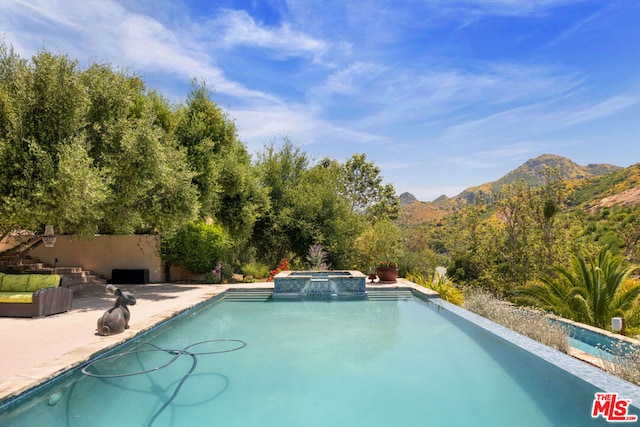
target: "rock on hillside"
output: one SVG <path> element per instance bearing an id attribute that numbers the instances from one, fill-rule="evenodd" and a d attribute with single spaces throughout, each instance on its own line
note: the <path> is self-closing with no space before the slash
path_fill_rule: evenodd
<path id="1" fill-rule="evenodd" d="M 587 206 L 587 211 L 594 212 L 604 207 L 621 206 L 634 206 L 640 204 L 640 187 L 635 187 L 615 195 L 603 198 L 599 200 L 594 203 Z"/>
<path id="2" fill-rule="evenodd" d="M 399 196 L 400 204 L 403 205 L 409 205 L 413 203 L 418 201 L 418 199 L 412 194 L 408 192 L 404 192 Z"/>

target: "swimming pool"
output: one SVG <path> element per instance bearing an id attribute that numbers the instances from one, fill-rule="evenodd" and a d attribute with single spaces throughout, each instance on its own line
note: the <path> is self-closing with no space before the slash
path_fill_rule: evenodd
<path id="1" fill-rule="evenodd" d="M 569 344 L 574 347 L 593 356 L 599 357 L 611 361 L 615 361 L 617 356 L 632 351 L 640 351 L 640 348 L 621 338 L 600 333 L 594 330 L 564 321 L 559 322 L 569 333 Z"/>
<path id="2" fill-rule="evenodd" d="M 157 426 L 210 425 L 241 426 L 425 426 L 469 426 L 546 425 L 579 426 L 608 424 L 602 418 L 592 419 L 589 414 L 596 390 L 614 391 L 638 404 L 640 398 L 637 388 L 440 300 L 426 301 L 415 297 L 357 301 L 230 301 L 223 299 L 192 310 L 110 354 L 86 369 L 105 375 L 131 374 L 149 369 L 146 374 L 108 378 L 89 377 L 77 371 L 0 410 L 0 421 L 3 426 L 114 426 Z M 631 413 L 640 413 L 636 406 Z"/>

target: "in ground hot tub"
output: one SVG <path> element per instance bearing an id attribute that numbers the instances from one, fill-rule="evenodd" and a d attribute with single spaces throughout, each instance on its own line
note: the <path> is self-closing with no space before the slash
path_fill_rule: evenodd
<path id="1" fill-rule="evenodd" d="M 317 271 L 285 271 L 281 272 L 274 277 L 274 286 L 273 299 L 288 298 L 313 297 L 325 298 L 347 297 L 362 298 L 366 297 L 366 276 L 358 271 L 321 270 Z"/>

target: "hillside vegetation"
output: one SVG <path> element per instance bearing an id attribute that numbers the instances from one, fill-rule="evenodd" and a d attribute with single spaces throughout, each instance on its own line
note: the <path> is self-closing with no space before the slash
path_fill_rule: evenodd
<path id="1" fill-rule="evenodd" d="M 403 206 L 400 225 L 413 251 L 430 253 L 433 260 L 447 266 L 450 277 L 460 286 L 479 287 L 516 302 L 525 290 L 534 289 L 535 296 L 526 298 L 526 302 L 577 320 L 595 319 L 602 310 L 626 317 L 632 328 L 640 332 L 640 291 L 634 278 L 638 273 L 637 265 L 640 261 L 640 163 L 624 168 L 608 165 L 580 166 L 561 156 L 543 155 L 524 164 L 497 181 L 470 188 L 451 198 L 442 197 L 432 202 L 414 202 Z M 599 273 L 587 279 L 576 277 L 590 270 L 610 273 L 622 280 L 607 291 L 594 289 L 589 285 L 601 281 Z M 595 296 L 608 293 L 607 301 L 602 301 Z M 608 279 L 601 286 L 613 286 L 614 281 Z M 568 301 L 579 296 L 582 303 Z M 565 293 L 560 295 L 552 294 L 551 290 Z M 593 300 L 593 307 L 583 305 Z M 622 301 L 628 302 L 616 307 Z"/>

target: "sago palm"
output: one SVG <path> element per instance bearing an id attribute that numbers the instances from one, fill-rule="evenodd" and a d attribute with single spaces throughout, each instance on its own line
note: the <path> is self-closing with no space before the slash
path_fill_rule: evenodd
<path id="1" fill-rule="evenodd" d="M 632 271 L 638 268 L 637 264 L 623 264 L 624 258 L 614 255 L 605 247 L 599 253 L 597 257 L 588 260 L 577 252 L 572 255 L 570 268 L 554 267 L 559 277 L 551 279 L 545 279 L 522 288 L 516 293 L 521 301 L 531 303 L 545 309 L 550 310 L 561 316 L 602 328 L 606 328 L 609 324 L 611 317 L 617 316 L 632 317 L 634 313 L 636 302 L 640 296 L 640 285 L 634 285 L 626 289 L 622 289 L 622 285 Z"/>

